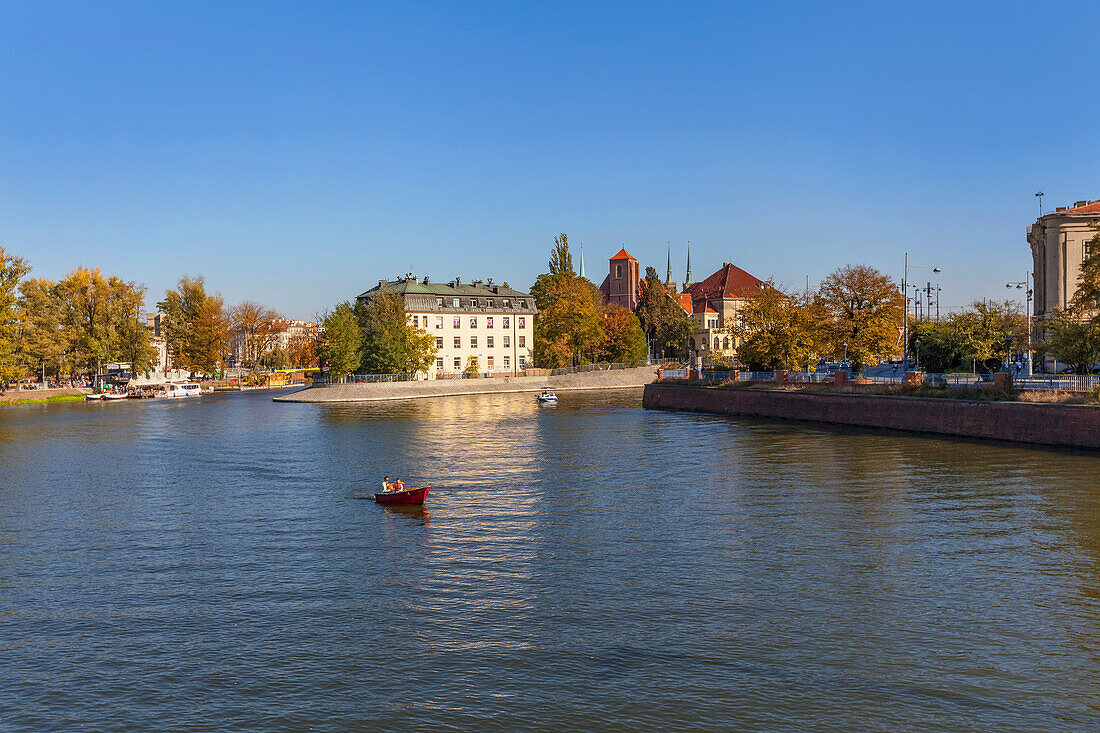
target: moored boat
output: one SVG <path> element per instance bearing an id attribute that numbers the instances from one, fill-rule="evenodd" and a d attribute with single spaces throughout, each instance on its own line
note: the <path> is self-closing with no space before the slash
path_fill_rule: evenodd
<path id="1" fill-rule="evenodd" d="M 420 487 L 399 491 L 375 493 L 374 495 L 377 503 L 388 505 L 395 505 L 399 504 L 410 505 L 418 505 L 423 504 L 426 496 L 430 490 L 430 487 Z"/>

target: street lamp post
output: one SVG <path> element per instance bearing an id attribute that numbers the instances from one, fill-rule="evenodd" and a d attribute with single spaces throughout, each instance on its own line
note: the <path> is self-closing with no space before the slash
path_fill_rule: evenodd
<path id="1" fill-rule="evenodd" d="M 919 337 L 914 341 L 914 344 L 916 351 L 914 363 L 914 370 L 919 372 L 919 351 L 921 344 Z"/>
<path id="2" fill-rule="evenodd" d="M 904 265 L 902 289 L 903 299 L 907 301 L 908 295 L 908 275 L 910 269 L 931 269 L 933 273 L 940 273 L 941 269 L 937 267 L 910 265 L 908 263 L 908 252 L 905 253 Z M 903 312 L 903 369 L 908 370 L 908 305 L 906 302 Z"/>
<path id="3" fill-rule="evenodd" d="M 1028 341 L 1026 362 L 1029 377 L 1033 376 L 1032 337 L 1032 307 L 1034 290 L 1030 282 L 1030 278 L 1031 272 L 1026 272 L 1025 281 L 1019 282 L 1010 282 L 1006 284 L 1006 288 L 1025 289 Z"/>

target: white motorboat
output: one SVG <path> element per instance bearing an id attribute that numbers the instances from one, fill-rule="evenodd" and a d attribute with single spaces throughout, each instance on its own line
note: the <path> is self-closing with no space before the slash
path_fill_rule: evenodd
<path id="1" fill-rule="evenodd" d="M 190 382 L 184 383 L 168 383 L 164 385 L 164 390 L 159 396 L 170 398 L 179 398 L 197 396 L 201 395 L 201 388 L 199 384 Z"/>
<path id="2" fill-rule="evenodd" d="M 537 401 L 541 403 L 556 403 L 558 400 L 553 388 L 547 387 L 542 390 L 537 397 Z"/>

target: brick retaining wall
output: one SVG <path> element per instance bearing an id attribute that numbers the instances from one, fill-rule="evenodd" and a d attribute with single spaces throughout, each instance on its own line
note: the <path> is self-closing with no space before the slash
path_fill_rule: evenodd
<path id="1" fill-rule="evenodd" d="M 944 398 L 923 398 L 882 395 L 803 393 L 796 391 L 709 388 L 656 382 L 645 387 L 642 406 L 657 409 L 675 409 L 767 418 L 799 420 L 871 428 L 877 428 L 1080 448 L 1100 449 L 1100 408 L 1070 405 L 955 400 Z"/>

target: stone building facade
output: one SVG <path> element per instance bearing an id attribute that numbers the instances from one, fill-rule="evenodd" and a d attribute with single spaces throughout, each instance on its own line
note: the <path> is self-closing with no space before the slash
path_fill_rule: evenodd
<path id="1" fill-rule="evenodd" d="M 534 319 L 537 312 L 532 295 L 487 280 L 464 283 L 458 278 L 446 283 L 434 283 L 411 274 L 393 281 L 379 281 L 379 285 L 358 296 L 357 300 L 363 301 L 379 293 L 385 288 L 402 295 L 407 315 L 412 325 L 435 336 L 436 344 L 435 375 L 457 374 L 465 370 L 469 357 L 477 357 L 481 372 L 504 373 L 518 373 L 533 365 L 532 355 Z"/>
<path id="2" fill-rule="evenodd" d="M 1037 330 L 1041 330 L 1045 321 L 1051 317 L 1056 309 L 1065 309 L 1071 301 L 1077 289 L 1081 264 L 1092 249 L 1091 241 L 1098 233 L 1091 225 L 1100 220 L 1100 200 L 1076 202 L 1073 207 L 1058 207 L 1055 212 L 1039 217 L 1026 231 L 1033 258 L 1034 312 Z"/>

